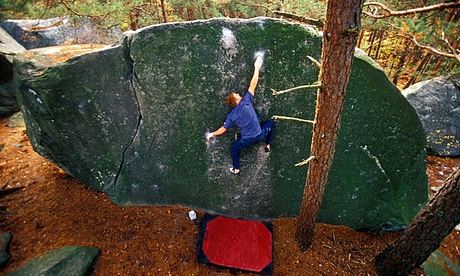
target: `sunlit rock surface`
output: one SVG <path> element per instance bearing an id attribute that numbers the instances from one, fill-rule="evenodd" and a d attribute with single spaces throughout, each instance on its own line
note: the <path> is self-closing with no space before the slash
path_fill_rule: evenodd
<path id="1" fill-rule="evenodd" d="M 220 127 L 229 109 L 223 103 L 223 97 L 230 90 L 243 92 L 248 85 L 253 71 L 254 53 L 264 50 L 265 58 L 256 94 L 255 107 L 262 121 L 274 115 L 293 116 L 308 119 L 314 119 L 316 90 L 300 91 L 273 97 L 270 88 L 279 90 L 316 82 L 319 70 L 306 56 L 320 59 L 321 37 L 317 32 L 304 26 L 277 20 L 260 18 L 249 20 L 215 20 L 157 25 L 126 34 L 124 44 L 59 61 L 44 49 L 20 56 L 16 61 L 18 93 L 32 143 L 37 151 L 55 162 L 69 173 L 93 187 L 106 192 L 119 204 L 178 204 L 206 209 L 232 216 L 262 218 L 297 215 L 306 175 L 306 168 L 293 165 L 309 156 L 312 125 L 282 121 L 277 123 L 277 133 L 271 154 L 267 155 L 259 145 L 242 152 L 242 172 L 239 177 L 228 173 L 231 162 L 229 151 L 236 133 L 232 130 L 222 137 L 207 143 L 204 138 L 205 132 Z M 345 106 L 336 154 L 319 220 L 324 222 L 349 225 L 356 228 L 392 227 L 408 223 L 427 198 L 427 180 L 425 172 L 425 139 L 421 125 L 414 110 L 373 61 L 359 52 L 355 58 Z"/>
<path id="2" fill-rule="evenodd" d="M 20 44 L 27 49 L 32 49 L 59 45 L 80 44 L 109 44 L 118 43 L 122 37 L 122 33 L 118 26 L 109 28 L 106 28 L 99 25 L 91 17 L 77 17 L 73 18 L 65 17 L 57 17 L 55 18 L 43 19 L 15 20 L 11 19 L 0 22 L 0 26 Z"/>
<path id="3" fill-rule="evenodd" d="M 433 154 L 443 156 L 460 156 L 460 75 L 456 75 L 449 77 L 439 77 L 417 83 L 402 91 L 403 94 L 415 109 L 421 121 L 427 136 L 427 150 Z"/>

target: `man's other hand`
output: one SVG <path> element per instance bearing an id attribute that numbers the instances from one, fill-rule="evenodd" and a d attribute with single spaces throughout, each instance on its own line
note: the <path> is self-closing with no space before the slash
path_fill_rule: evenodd
<path id="1" fill-rule="evenodd" d="M 205 134 L 206 140 L 209 140 L 214 137 L 214 134 L 212 133 L 207 133 Z"/>
<path id="2" fill-rule="evenodd" d="M 254 64 L 255 69 L 260 69 L 262 65 L 263 61 L 263 57 L 259 56 L 259 58 L 258 56 Z"/>

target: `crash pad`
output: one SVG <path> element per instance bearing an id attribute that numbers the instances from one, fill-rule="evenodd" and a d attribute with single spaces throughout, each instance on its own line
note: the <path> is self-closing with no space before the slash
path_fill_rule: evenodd
<path id="1" fill-rule="evenodd" d="M 201 223 L 200 236 L 198 246 L 198 253 L 199 261 L 203 263 L 216 265 L 229 268 L 234 268 L 256 272 L 270 273 L 272 268 L 272 242 L 271 223 L 252 220 L 246 220 L 206 214 Z"/>

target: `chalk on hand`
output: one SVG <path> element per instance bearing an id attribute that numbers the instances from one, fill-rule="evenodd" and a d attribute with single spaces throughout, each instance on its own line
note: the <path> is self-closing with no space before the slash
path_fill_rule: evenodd
<path id="1" fill-rule="evenodd" d="M 261 50 L 260 50 L 256 52 L 255 51 L 254 58 L 255 59 L 259 59 L 259 58 L 263 59 L 265 54 L 265 51 Z"/>
<path id="2" fill-rule="evenodd" d="M 260 68 L 262 66 L 264 54 L 265 54 L 265 51 L 260 50 L 260 51 L 255 52 L 254 57 L 256 59 L 255 64 L 256 67 Z"/>
<path id="3" fill-rule="evenodd" d="M 212 133 L 206 132 L 205 135 L 206 139 L 209 140 L 214 136 Z"/>

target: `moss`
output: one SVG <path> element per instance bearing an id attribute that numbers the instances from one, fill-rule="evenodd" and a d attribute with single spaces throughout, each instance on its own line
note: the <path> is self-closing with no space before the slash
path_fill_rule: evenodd
<path id="1" fill-rule="evenodd" d="M 321 38 L 316 32 L 302 26 L 272 19 L 212 20 L 158 25 L 127 34 L 122 54 L 113 50 L 105 56 L 87 57 L 46 73 L 38 93 L 72 96 L 65 105 L 67 118 L 61 122 L 58 129 L 46 132 L 85 130 L 89 133 L 67 150 L 68 143 L 64 138 L 55 146 L 57 150 L 37 139 L 45 155 L 53 153 L 52 159 L 68 169 L 72 174 L 90 184 L 95 182 L 94 168 L 102 168 L 105 176 L 100 185 L 119 204 L 179 204 L 207 209 L 234 216 L 253 217 L 297 216 L 307 170 L 293 165 L 309 156 L 312 125 L 281 121 L 277 123 L 278 134 L 268 157 L 256 146 L 242 152 L 242 176 L 231 175 L 228 171 L 231 163 L 229 149 L 236 133 L 232 130 L 212 143 L 205 143 L 204 134 L 221 126 L 229 109 L 223 105 L 223 97 L 229 91 L 245 92 L 253 72 L 254 52 L 265 50 L 265 60 L 255 98 L 255 107 L 262 121 L 274 115 L 282 115 L 314 119 L 316 90 L 294 92 L 276 97 L 272 96 L 270 87 L 278 90 L 315 82 L 318 76 L 318 68 L 308 60 L 307 55 L 320 60 Z M 356 228 L 372 228 L 385 224 L 402 225 L 407 223 L 428 197 L 424 160 L 424 134 L 415 112 L 378 67 L 367 57 L 355 57 L 347 94 L 337 150 L 319 220 L 330 223 L 346 224 Z M 79 115 L 77 98 L 94 99 L 89 118 Z M 134 139 L 132 134 L 138 107 L 142 118 Z M 136 95 L 107 102 L 120 89 L 127 95 Z M 133 71 L 135 92 L 126 88 L 131 75 L 126 71 Z M 130 125 L 123 127 L 118 123 L 126 115 L 131 116 Z M 28 109 L 34 110 L 36 103 L 30 99 L 25 101 Z M 118 173 L 118 165 L 122 160 L 123 164 L 116 182 L 110 176 Z M 105 59 L 114 60 L 118 57 L 118 63 L 106 63 Z M 106 137 L 99 132 L 108 126 Z M 60 104 L 55 95 L 55 109 Z M 94 156 L 103 156 L 99 163 Z M 37 118 L 31 114 L 29 123 Z M 32 136 L 41 137 L 38 133 L 31 132 Z"/>

